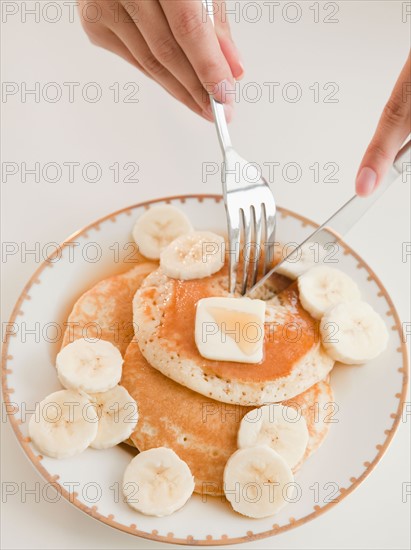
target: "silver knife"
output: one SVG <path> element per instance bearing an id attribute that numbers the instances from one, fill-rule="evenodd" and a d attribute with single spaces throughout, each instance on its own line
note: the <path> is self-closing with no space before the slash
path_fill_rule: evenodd
<path id="1" fill-rule="evenodd" d="M 342 236 L 350 230 L 362 217 L 368 210 L 385 192 L 397 178 L 401 175 L 411 171 L 411 139 L 402 148 L 399 152 L 383 181 L 375 192 L 366 197 L 362 197 L 355 195 L 349 200 L 322 225 L 316 230 L 262 278 L 248 291 L 247 296 L 252 298 L 262 295 L 267 296 L 271 296 L 284 289 L 284 284 L 273 284 L 277 272 L 281 267 L 284 262 L 298 258 L 302 247 L 310 247 L 314 250 L 315 246 L 321 246 L 327 249 L 338 243 Z"/>

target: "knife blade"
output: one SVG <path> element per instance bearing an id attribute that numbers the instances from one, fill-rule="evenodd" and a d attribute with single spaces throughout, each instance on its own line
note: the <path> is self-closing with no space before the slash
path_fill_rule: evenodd
<path id="1" fill-rule="evenodd" d="M 375 192 L 365 198 L 355 195 L 350 199 L 306 239 L 295 248 L 280 262 L 276 265 L 248 291 L 247 296 L 251 298 L 264 295 L 265 299 L 284 289 L 287 285 L 275 283 L 275 278 L 285 262 L 298 261 L 303 248 L 313 250 L 313 257 L 318 247 L 322 247 L 326 250 L 337 244 L 341 239 L 381 197 L 400 175 L 411 172 L 411 140 L 403 146 L 386 176 Z M 313 265 L 319 262 L 314 260 Z"/>

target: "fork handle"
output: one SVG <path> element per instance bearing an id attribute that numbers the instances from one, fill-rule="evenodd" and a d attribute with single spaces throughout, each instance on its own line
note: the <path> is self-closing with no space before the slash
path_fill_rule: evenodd
<path id="1" fill-rule="evenodd" d="M 224 107 L 221 103 L 216 101 L 211 95 L 210 97 L 210 101 L 213 111 L 215 124 L 217 131 L 219 141 L 224 157 L 227 150 L 233 147 L 232 145 L 225 116 Z"/>
<path id="2" fill-rule="evenodd" d="M 227 150 L 232 147 L 232 145 L 229 133 L 223 105 L 219 102 L 217 102 L 210 94 L 210 101 L 212 109 L 214 115 L 214 119 L 220 145 L 224 156 Z M 214 26 L 213 0 L 202 0 L 209 18 Z"/>

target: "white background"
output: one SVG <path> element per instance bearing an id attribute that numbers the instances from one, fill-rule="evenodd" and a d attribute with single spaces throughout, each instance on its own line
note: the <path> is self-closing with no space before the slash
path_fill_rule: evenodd
<path id="1" fill-rule="evenodd" d="M 120 59 L 91 45 L 82 30 L 77 17 L 70 23 L 68 7 L 63 9 L 60 21 L 48 23 L 40 12 L 38 23 L 29 14 L 23 22 L 23 4 L 32 8 L 33 2 L 1 2 L 16 5 L 19 13 L 2 20 L 2 80 L 31 88 L 39 81 L 41 92 L 49 81 L 58 83 L 64 95 L 55 103 L 19 94 L 3 97 L 2 162 L 33 163 L 98 162 L 103 172 L 99 183 L 86 182 L 78 170 L 74 183 L 69 183 L 67 168 L 58 183 L 34 182 L 31 175 L 22 183 L 21 172 L 2 181 L 2 241 L 17 243 L 19 253 L 3 259 L 2 320 L 6 321 L 23 286 L 38 264 L 35 257 L 22 258 L 20 252 L 26 242 L 28 250 L 52 242 L 59 242 L 82 226 L 117 209 L 151 198 L 177 194 L 219 192 L 219 173 L 203 182 L 202 163 L 221 161 L 214 128 L 168 97 L 162 90 Z M 385 102 L 405 60 L 410 40 L 409 24 L 402 21 L 403 2 L 388 1 L 339 2 L 338 24 L 313 23 L 312 1 L 300 2 L 301 19 L 294 24 L 287 22 L 278 6 L 274 22 L 269 22 L 268 9 L 262 5 L 261 20 L 251 23 L 257 11 L 244 11 L 245 2 L 238 3 L 239 22 L 232 21 L 233 32 L 244 59 L 246 74 L 231 130 L 235 145 L 246 158 L 258 162 L 298 162 L 302 169 L 300 182 L 288 183 L 276 171 L 273 186 L 278 204 L 321 222 L 353 194 L 356 169 Z M 391 548 L 409 548 L 409 504 L 402 502 L 403 482 L 409 482 L 409 425 L 402 423 L 392 445 L 378 467 L 353 495 L 315 521 L 277 537 L 242 546 L 252 548 Z M 19 493 L 2 503 L 2 547 L 9 549 L 60 548 L 161 548 L 160 543 L 140 540 L 107 527 L 80 513 L 65 501 L 54 504 L 35 500 L 29 495 L 24 503 Z M 409 264 L 402 262 L 402 243 L 409 240 L 409 184 L 398 181 L 350 234 L 347 241 L 376 272 L 391 295 L 403 322 L 410 320 L 408 284 Z M 9 425 L 2 422 L 2 481 L 24 483 L 30 490 L 40 479 L 17 445 Z M 313 182 L 312 164 L 332 162 L 339 164 L 338 183 Z M 113 162 L 139 164 L 138 183 L 113 182 Z M 128 81 L 139 84 L 138 103 L 125 103 L 123 90 L 117 104 L 109 87 L 118 82 L 121 89 Z M 317 104 L 309 87 L 318 82 L 321 88 L 328 82 L 338 83 L 337 103 L 323 103 L 324 90 Z M 89 82 L 97 82 L 102 91 L 102 100 L 91 104 L 84 99 L 80 90 Z M 287 102 L 280 92 L 289 81 L 300 85 L 303 97 L 296 103 Z M 69 102 L 64 82 L 79 82 L 73 103 Z M 248 82 L 258 82 L 263 92 L 259 101 L 253 102 L 252 87 L 244 88 Z M 264 82 L 279 82 L 274 99 L 271 103 Z M 57 13 L 51 7 L 45 18 L 54 19 Z M 320 21 L 326 13 L 321 4 Z"/>

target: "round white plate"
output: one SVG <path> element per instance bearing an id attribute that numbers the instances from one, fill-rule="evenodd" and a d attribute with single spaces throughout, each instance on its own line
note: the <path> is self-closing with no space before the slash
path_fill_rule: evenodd
<path id="1" fill-rule="evenodd" d="M 343 243 L 332 258 L 338 260 L 338 266 L 357 281 L 364 297 L 384 318 L 390 333 L 388 349 L 377 359 L 359 367 L 336 366 L 332 373 L 331 381 L 335 396 L 335 404 L 329 407 L 330 432 L 322 447 L 308 459 L 296 477 L 298 485 L 297 498 L 274 517 L 258 520 L 248 519 L 233 512 L 229 504 L 220 498 L 202 498 L 195 494 L 183 509 L 167 518 L 146 517 L 134 511 L 123 500 L 120 488 L 123 471 L 135 452 L 124 445 L 103 451 L 90 449 L 72 459 L 58 460 L 40 456 L 27 437 L 27 424 L 35 403 L 60 387 L 54 367 L 54 363 L 65 321 L 75 299 L 98 280 L 132 267 L 131 229 L 138 216 L 153 204 L 169 202 L 184 210 L 196 228 L 225 232 L 226 227 L 224 207 L 220 196 L 185 196 L 158 200 L 134 206 L 110 215 L 78 232 L 65 242 L 61 249 L 51 250 L 52 259 L 43 263 L 24 288 L 11 317 L 3 353 L 3 388 L 6 410 L 20 444 L 45 481 L 42 490 L 42 497 L 51 501 L 63 496 L 84 512 L 113 527 L 138 536 L 169 543 L 212 545 L 244 542 L 273 535 L 295 527 L 314 518 L 339 502 L 358 486 L 372 470 L 388 447 L 399 422 L 407 384 L 407 365 L 406 348 L 402 342 L 400 321 L 388 294 L 376 276 L 356 253 Z M 300 242 L 314 230 L 315 224 L 294 213 L 279 209 L 277 240 L 283 243 Z"/>

